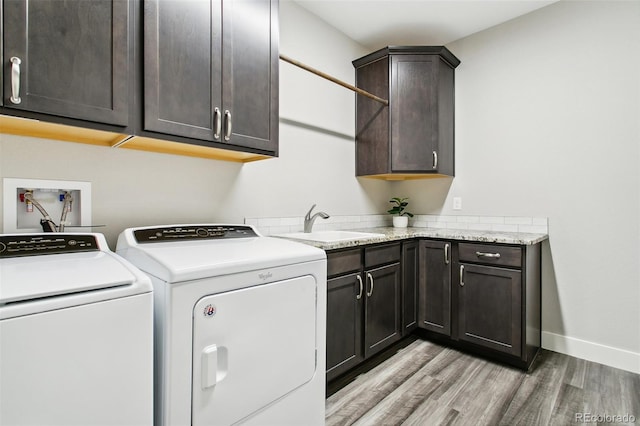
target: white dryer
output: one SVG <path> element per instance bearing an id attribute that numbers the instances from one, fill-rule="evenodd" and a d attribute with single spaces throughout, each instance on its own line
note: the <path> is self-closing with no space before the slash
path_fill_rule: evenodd
<path id="1" fill-rule="evenodd" d="M 152 287 L 149 278 L 110 250 L 102 234 L 49 234 L 0 235 L 0 425 L 150 425 L 153 421 L 153 304 Z"/>
<path id="2" fill-rule="evenodd" d="M 323 425 L 325 408 L 326 256 L 320 249 L 286 240 L 260 236 L 251 226 L 206 224 L 135 228 L 125 230 L 118 239 L 117 252 L 150 276 L 154 287 L 155 305 L 156 381 L 156 425 L 225 425 L 239 423 L 249 425 Z"/>

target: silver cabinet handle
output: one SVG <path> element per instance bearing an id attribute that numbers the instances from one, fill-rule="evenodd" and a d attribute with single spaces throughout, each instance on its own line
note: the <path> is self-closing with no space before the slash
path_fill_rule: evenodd
<path id="1" fill-rule="evenodd" d="M 11 86 L 12 92 L 10 100 L 13 104 L 21 104 L 20 91 L 20 66 L 21 62 L 20 58 L 16 57 L 11 57 Z"/>
<path id="2" fill-rule="evenodd" d="M 436 151 L 432 151 L 433 159 L 433 169 L 437 169 L 438 163 L 438 156 Z"/>
<path id="3" fill-rule="evenodd" d="M 370 280 L 371 284 L 371 288 L 369 292 L 367 292 L 367 297 L 371 297 L 373 293 L 374 287 L 374 280 L 371 274 L 369 273 L 367 273 L 367 278 Z"/>
<path id="4" fill-rule="evenodd" d="M 450 262 L 450 245 L 447 243 L 446 242 L 444 249 L 445 264 L 449 264 Z"/>
<path id="5" fill-rule="evenodd" d="M 221 113 L 219 108 L 215 106 L 214 111 L 214 138 L 217 140 L 221 139 L 220 138 L 221 126 Z"/>
<path id="6" fill-rule="evenodd" d="M 356 297 L 357 301 L 358 300 L 362 298 L 363 290 L 363 283 L 362 279 L 360 275 L 357 275 L 356 277 L 359 283 L 359 293 Z"/>
<path id="7" fill-rule="evenodd" d="M 460 265 L 460 286 L 464 286 L 464 265 Z"/>
<path id="8" fill-rule="evenodd" d="M 232 130 L 232 126 L 231 113 L 229 110 L 225 110 L 225 130 L 224 139 L 225 141 L 229 141 L 231 136 Z"/>
<path id="9" fill-rule="evenodd" d="M 498 259 L 501 257 L 500 253 L 489 253 L 476 251 L 475 255 L 479 257 L 492 258 Z"/>

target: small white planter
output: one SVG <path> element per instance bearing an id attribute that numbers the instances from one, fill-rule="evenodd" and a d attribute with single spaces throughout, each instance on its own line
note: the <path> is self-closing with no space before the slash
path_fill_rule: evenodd
<path id="1" fill-rule="evenodd" d="M 406 228 L 408 225 L 408 216 L 393 216 L 393 226 L 397 228 Z"/>

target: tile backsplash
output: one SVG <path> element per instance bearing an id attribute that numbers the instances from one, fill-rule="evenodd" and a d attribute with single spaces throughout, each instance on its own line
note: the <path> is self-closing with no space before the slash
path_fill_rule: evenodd
<path id="1" fill-rule="evenodd" d="M 425 215 L 417 214 L 409 220 L 409 226 L 413 227 L 432 228 L 461 229 L 484 231 L 509 232 L 538 233 L 548 234 L 548 219 L 544 217 L 478 216 L 448 215 Z M 357 215 L 333 216 L 325 220 L 317 217 L 312 230 L 331 230 L 364 229 L 392 226 L 392 216 L 385 214 L 378 215 Z M 245 224 L 254 226 L 264 235 L 272 235 L 303 231 L 303 216 L 297 217 L 261 218 L 245 218 Z"/>

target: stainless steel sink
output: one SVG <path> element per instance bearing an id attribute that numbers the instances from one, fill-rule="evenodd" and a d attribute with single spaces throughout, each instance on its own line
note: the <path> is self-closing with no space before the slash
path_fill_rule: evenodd
<path id="1" fill-rule="evenodd" d="M 384 234 L 363 232 L 347 231 L 313 231 L 315 232 L 305 233 L 301 232 L 297 233 L 280 234 L 279 237 L 291 238 L 294 239 L 312 241 L 328 243 L 352 240 L 368 239 L 371 238 L 384 237 Z"/>

